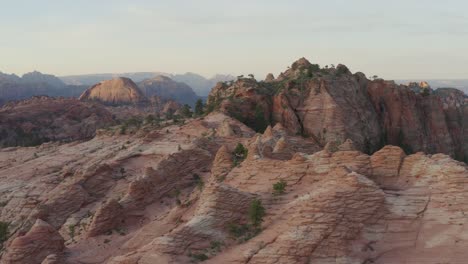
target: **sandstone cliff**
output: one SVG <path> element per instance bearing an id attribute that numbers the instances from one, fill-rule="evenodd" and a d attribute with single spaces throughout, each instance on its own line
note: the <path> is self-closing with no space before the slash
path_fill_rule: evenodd
<path id="1" fill-rule="evenodd" d="M 292 134 L 299 134 L 313 139 L 322 146 L 329 142 L 343 142 L 349 137 L 361 151 L 372 153 L 387 144 L 399 145 L 408 153 L 423 151 L 427 153 L 445 153 L 461 161 L 468 161 L 466 130 L 468 126 L 466 118 L 467 101 L 462 92 L 453 92 L 446 96 L 441 92 L 414 92 L 411 87 L 380 79 L 369 81 L 363 73 L 352 74 L 344 65 L 330 68 L 322 68 L 302 58 L 293 64 L 290 68 L 275 79 L 270 75 L 266 81 L 258 82 L 251 78 L 241 78 L 232 83 L 219 83 L 211 92 L 208 98 L 208 109 L 221 111 L 238 119 L 258 131 L 262 131 L 269 124 L 281 123 Z M 431 90 L 421 82 L 422 89 Z"/>

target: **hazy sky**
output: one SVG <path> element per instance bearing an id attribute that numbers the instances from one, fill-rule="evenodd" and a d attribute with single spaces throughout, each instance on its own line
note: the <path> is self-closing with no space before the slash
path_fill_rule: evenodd
<path id="1" fill-rule="evenodd" d="M 369 75 L 376 74 L 387 79 L 408 78 L 468 78 L 468 1 L 464 0 L 306 0 L 238 0 L 234 1 L 214 0 L 168 0 L 164 1 L 124 0 L 0 0 L 0 71 L 20 74 L 33 70 L 60 75 L 91 73 L 157 71 L 184 73 L 190 71 L 209 76 L 216 73 L 244 74 L 253 73 L 262 78 L 268 71 L 277 74 L 298 58 L 303 56 L 320 65 L 344 63 L 353 71 L 362 71 Z"/>

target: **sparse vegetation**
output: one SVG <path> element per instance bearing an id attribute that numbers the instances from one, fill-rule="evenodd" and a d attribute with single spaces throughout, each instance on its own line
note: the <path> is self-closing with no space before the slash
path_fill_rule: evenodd
<path id="1" fill-rule="evenodd" d="M 261 106 L 257 104 L 256 106 L 255 113 L 255 120 L 253 128 L 257 132 L 263 133 L 267 127 L 268 125 L 268 123 L 266 119 L 265 118 L 265 114 L 263 109 L 262 106 Z"/>
<path id="2" fill-rule="evenodd" d="M 9 224 L 8 222 L 4 222 L 0 221 L 0 245 L 8 239 L 8 232 Z M 1 245 L 0 247 L 1 249 Z"/>
<path id="3" fill-rule="evenodd" d="M 260 233 L 261 229 L 252 225 L 246 224 L 242 224 L 230 223 L 228 226 L 228 230 L 231 236 L 241 243 L 249 240 L 254 237 Z"/>
<path id="4" fill-rule="evenodd" d="M 203 110 L 204 108 L 203 100 L 202 99 L 198 99 L 195 104 L 195 107 L 194 112 L 195 116 L 202 116 L 204 112 Z"/>
<path id="5" fill-rule="evenodd" d="M 223 247 L 223 243 L 219 241 L 211 241 L 210 244 L 211 251 L 212 250 L 216 252 L 220 252 L 221 250 L 222 245 Z"/>
<path id="6" fill-rule="evenodd" d="M 68 226 L 69 231 L 69 235 L 72 240 L 73 241 L 74 241 L 75 233 L 76 226 L 75 225 L 72 225 Z"/>
<path id="7" fill-rule="evenodd" d="M 265 209 L 262 204 L 261 200 L 257 199 L 252 200 L 252 201 L 249 208 L 249 218 L 251 222 L 252 226 L 256 227 L 254 228 L 259 228 L 262 222 L 263 222 L 263 218 L 265 215 Z"/>
<path id="8" fill-rule="evenodd" d="M 169 109 L 165 114 L 165 118 L 166 120 L 170 120 L 174 118 L 174 111 L 173 109 Z"/>
<path id="9" fill-rule="evenodd" d="M 273 194 L 275 195 L 279 195 L 284 194 L 285 190 L 285 189 L 287 185 L 286 180 L 285 182 L 282 178 L 281 180 L 273 184 Z"/>
<path id="10" fill-rule="evenodd" d="M 209 259 L 209 258 L 206 254 L 202 253 L 195 253 L 197 254 L 192 254 L 188 255 L 192 258 L 192 261 L 197 262 L 199 262 L 204 261 Z"/>
<path id="11" fill-rule="evenodd" d="M 152 114 L 148 115 L 145 117 L 145 122 L 146 124 L 150 124 L 154 123 L 156 119 L 155 119 L 154 115 L 150 115 Z"/>
<path id="12" fill-rule="evenodd" d="M 210 113 L 219 108 L 220 104 L 221 104 L 222 100 L 221 98 L 213 98 L 213 96 L 210 96 L 208 100 L 210 102 L 206 104 L 206 114 Z"/>
<path id="13" fill-rule="evenodd" d="M 425 88 L 421 93 L 421 95 L 425 97 L 430 95 L 430 90 L 427 88 Z"/>
<path id="14" fill-rule="evenodd" d="M 118 228 L 115 229 L 115 230 L 119 235 L 124 236 L 126 235 L 126 230 L 123 228 L 118 227 Z"/>
<path id="15" fill-rule="evenodd" d="M 238 143 L 233 153 L 233 160 L 234 166 L 238 166 L 247 156 L 248 154 L 248 150 L 244 146 L 242 143 Z"/>
<path id="16" fill-rule="evenodd" d="M 192 117 L 192 113 L 191 108 L 189 105 L 186 104 L 182 107 L 181 112 L 182 116 L 188 118 Z"/>
<path id="17" fill-rule="evenodd" d="M 200 191 L 203 189 L 204 185 L 203 179 L 197 174 L 195 174 L 197 173 L 193 174 L 193 178 L 195 182 L 197 187 L 198 187 Z"/>
<path id="18" fill-rule="evenodd" d="M 248 232 L 250 228 L 249 227 L 249 226 L 245 224 L 244 225 L 240 225 L 232 223 L 228 225 L 228 229 L 230 234 L 235 237 L 238 238 L 242 236 Z"/>

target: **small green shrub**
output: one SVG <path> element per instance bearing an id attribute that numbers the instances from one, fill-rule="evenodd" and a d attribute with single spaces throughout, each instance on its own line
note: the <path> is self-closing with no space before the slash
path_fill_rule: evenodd
<path id="1" fill-rule="evenodd" d="M 223 243 L 219 241 L 211 241 L 210 244 L 211 251 L 212 250 L 216 252 L 220 252 L 221 250 L 222 245 L 223 247 Z"/>
<path id="2" fill-rule="evenodd" d="M 234 166 L 238 166 L 247 156 L 248 155 L 248 151 L 247 148 L 245 148 L 243 144 L 239 143 L 238 143 L 233 153 L 233 158 Z"/>
<path id="3" fill-rule="evenodd" d="M 203 179 L 197 174 L 195 174 L 197 173 L 193 174 L 193 178 L 196 184 L 200 191 L 203 189 L 204 185 Z"/>
<path id="4" fill-rule="evenodd" d="M 198 99 L 195 104 L 195 108 L 194 113 L 196 116 L 199 116 L 203 115 L 204 111 L 204 109 L 203 111 L 204 105 L 202 99 Z"/>
<path id="5" fill-rule="evenodd" d="M 235 238 L 236 240 L 240 242 L 244 242 L 249 240 L 259 234 L 261 230 L 259 227 L 257 227 L 247 224 L 243 224 L 241 225 L 232 223 L 228 225 L 228 230 L 231 236 Z"/>
<path id="6" fill-rule="evenodd" d="M 187 117 L 188 118 L 192 117 L 193 113 L 192 114 L 191 107 L 189 105 L 185 104 L 182 108 L 181 112 L 183 117 Z"/>
<path id="7" fill-rule="evenodd" d="M 196 254 L 192 254 L 191 256 L 194 261 L 197 262 L 208 260 L 209 258 L 206 254 L 202 253 L 198 253 Z"/>
<path id="8" fill-rule="evenodd" d="M 9 223 L 0 221 L 0 244 L 4 242 L 8 239 L 8 233 Z"/>
<path id="9" fill-rule="evenodd" d="M 252 226 L 257 227 L 257 228 L 260 226 L 263 221 L 263 217 L 265 216 L 265 209 L 262 204 L 261 200 L 257 199 L 252 200 L 252 201 L 249 208 L 249 218 L 251 222 Z"/>
<path id="10" fill-rule="evenodd" d="M 230 234 L 234 237 L 238 238 L 243 236 L 244 235 L 248 232 L 250 228 L 248 225 L 244 224 L 245 225 L 240 225 L 232 223 L 231 222 L 228 226 L 228 230 Z"/>
<path id="11" fill-rule="evenodd" d="M 69 225 L 71 226 L 68 226 L 69 232 L 69 236 L 71 237 L 72 241 L 74 241 L 75 233 L 75 227 L 77 226 L 73 225 Z"/>
<path id="12" fill-rule="evenodd" d="M 273 184 L 273 194 L 276 195 L 280 195 L 284 193 L 287 185 L 286 180 L 285 182 L 282 178 L 281 180 Z"/>

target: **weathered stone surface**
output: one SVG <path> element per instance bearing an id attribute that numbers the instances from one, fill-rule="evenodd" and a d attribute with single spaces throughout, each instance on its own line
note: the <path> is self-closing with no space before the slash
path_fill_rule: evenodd
<path id="1" fill-rule="evenodd" d="M 87 233 L 89 237 L 92 237 L 103 234 L 110 231 L 115 228 L 120 224 L 123 219 L 123 208 L 116 199 L 112 199 L 101 206 L 96 212 L 90 225 Z"/>
<path id="2" fill-rule="evenodd" d="M 372 175 L 368 176 L 375 181 L 381 186 L 385 188 L 391 188 L 397 184 L 398 179 L 400 171 L 403 161 L 406 156 L 404 152 L 401 148 L 394 146 L 386 146 L 380 150 L 372 155 L 371 157 Z"/>
<path id="3" fill-rule="evenodd" d="M 107 111 L 104 107 L 97 104 L 81 102 L 75 99 L 53 98 L 42 96 L 22 101 L 9 103 L 0 108 L 0 147 L 23 146 L 32 146 L 39 145 L 45 142 L 54 141 L 63 141 L 67 142 L 71 141 L 91 138 L 96 134 L 96 130 L 112 124 L 113 120 L 111 113 Z"/>
<path id="4" fill-rule="evenodd" d="M 28 232 L 23 236 L 18 237 L 12 241 L 2 259 L 2 263 L 9 264 L 32 264 L 41 263 L 49 254 L 60 253 L 64 248 L 64 240 L 54 228 L 44 221 L 38 219 Z"/>

